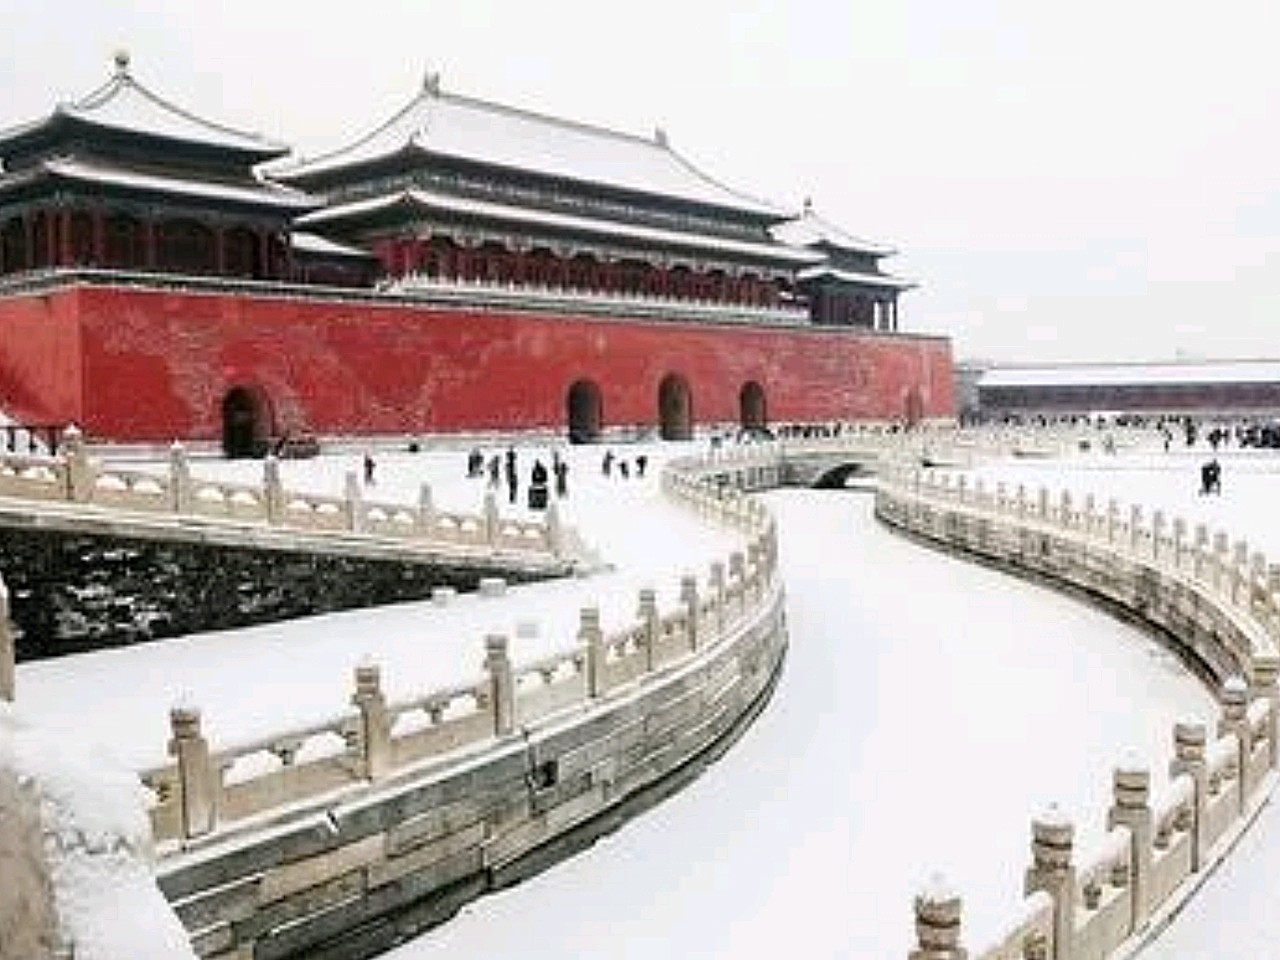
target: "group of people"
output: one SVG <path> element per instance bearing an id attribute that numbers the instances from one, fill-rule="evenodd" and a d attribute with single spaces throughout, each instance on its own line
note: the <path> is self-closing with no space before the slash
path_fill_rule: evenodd
<path id="1" fill-rule="evenodd" d="M 610 477 L 616 475 L 624 479 L 629 479 L 632 474 L 632 462 L 634 462 L 635 477 L 644 478 L 649 460 L 646 454 L 638 454 L 632 461 L 616 456 L 612 450 L 607 450 L 602 458 L 601 469 L 603 476 Z"/>
<path id="2" fill-rule="evenodd" d="M 509 503 L 514 504 L 518 501 L 521 471 L 518 455 L 514 448 L 509 448 L 503 453 L 495 453 L 487 459 L 481 449 L 473 448 L 467 457 L 467 478 L 488 478 L 489 487 L 497 488 L 505 482 Z M 547 506 L 550 481 L 554 478 L 554 492 L 556 497 L 563 498 L 568 496 L 569 465 L 559 452 L 553 450 L 550 473 L 541 459 L 535 459 L 529 471 L 528 504 L 530 509 L 543 509 Z"/>

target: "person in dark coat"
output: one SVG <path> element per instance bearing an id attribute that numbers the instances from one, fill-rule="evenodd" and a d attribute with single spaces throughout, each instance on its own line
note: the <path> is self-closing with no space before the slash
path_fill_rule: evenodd
<path id="1" fill-rule="evenodd" d="M 363 458 L 363 467 L 364 481 L 366 485 L 373 485 L 375 482 L 375 462 L 371 454 L 366 452 Z"/>
<path id="2" fill-rule="evenodd" d="M 555 491 L 557 496 L 562 498 L 568 496 L 568 490 L 567 481 L 569 470 L 567 462 L 561 458 L 557 457 L 553 464 L 553 471 L 555 478 Z"/>
<path id="3" fill-rule="evenodd" d="M 640 454 L 635 459 L 637 477 L 644 478 L 647 466 L 648 458 L 646 454 Z"/>
<path id="4" fill-rule="evenodd" d="M 518 470 L 517 457 L 514 449 L 509 448 L 505 456 L 505 470 L 509 496 L 509 503 L 516 504 L 518 487 Z"/>

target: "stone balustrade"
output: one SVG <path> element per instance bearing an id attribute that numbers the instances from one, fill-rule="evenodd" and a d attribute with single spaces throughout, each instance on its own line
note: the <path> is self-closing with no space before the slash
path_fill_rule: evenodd
<path id="1" fill-rule="evenodd" d="M 1280 702 L 1278 640 L 1280 571 L 1243 542 L 1198 526 L 1192 539 L 1185 521 L 1135 506 L 1125 511 L 1114 500 L 1101 509 L 1094 498 L 971 483 L 969 477 L 897 468 L 881 476 L 876 514 L 891 526 L 960 553 L 1075 589 L 1157 626 L 1220 692 L 1221 716 L 1212 734 L 1199 722 L 1178 723 L 1173 731 L 1168 784 L 1152 791 L 1149 765 L 1131 760 L 1115 769 L 1107 833 L 1096 848 L 1079 854 L 1074 848 L 1074 826 L 1054 810 L 1034 820 L 1024 909 L 991 944 L 972 952 L 961 946 L 959 897 L 940 898 L 925 893 L 915 903 L 919 947 L 908 955 L 919 960 L 1102 960 L 1152 937 L 1197 886 L 1187 881 L 1218 863 L 1269 796 L 1276 781 Z M 937 933 L 939 911 L 948 916 L 945 938 Z"/>
<path id="2" fill-rule="evenodd" d="M 275 528 L 316 533 L 355 534 L 395 540 L 431 548 L 450 547 L 510 552 L 522 555 L 564 556 L 565 532 L 552 502 L 543 521 L 502 516 L 491 493 L 487 494 L 481 515 L 443 511 L 435 507 L 429 485 L 422 485 L 416 505 L 368 501 L 354 473 L 347 474 L 343 496 L 326 496 L 287 490 L 282 486 L 278 462 L 269 456 L 264 462 L 263 482 L 259 485 L 210 480 L 194 476 L 182 445 L 171 446 L 167 474 L 104 467 L 89 457 L 80 431 L 73 426 L 64 431 L 60 456 L 0 454 L 0 497 L 68 503 L 147 514 L 166 514 L 237 523 L 259 523 Z"/>
<path id="3" fill-rule="evenodd" d="M 183 705 L 170 713 L 172 763 L 140 774 L 154 799 L 150 811 L 155 837 L 159 842 L 191 840 L 250 817 L 385 778 L 406 767 L 482 746 L 510 732 L 514 723 L 530 724 L 611 696 L 717 645 L 749 619 L 776 584 L 776 533 L 772 516 L 756 501 L 735 490 L 699 483 L 688 464 L 664 472 L 664 487 L 672 497 L 693 507 L 702 515 L 743 532 L 747 549 L 733 552 L 727 565 L 714 564 L 704 581 L 686 574 L 675 609 L 660 611 L 654 590 L 640 590 L 635 624 L 602 635 L 597 608 L 582 609 L 576 644 L 568 649 L 515 667 L 506 655 L 507 637 L 487 637 L 484 677 L 398 704 L 386 702 L 375 664 L 355 668 L 351 711 L 305 729 L 286 731 L 252 743 L 214 748 L 203 737 L 199 708 Z"/>

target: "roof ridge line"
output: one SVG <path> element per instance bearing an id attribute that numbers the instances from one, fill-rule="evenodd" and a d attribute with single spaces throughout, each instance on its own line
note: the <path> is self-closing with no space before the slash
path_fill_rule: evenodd
<path id="1" fill-rule="evenodd" d="M 103 105 L 115 94 L 128 85 L 154 104 L 192 122 L 219 132 L 258 142 L 263 148 L 288 150 L 287 145 L 271 140 L 259 132 L 244 130 L 202 117 L 156 93 L 126 70 L 112 76 L 108 81 L 87 95 L 69 105 L 69 112 L 94 109 Z M 90 123 L 96 122 L 90 117 L 78 117 Z"/>
<path id="2" fill-rule="evenodd" d="M 442 90 L 432 91 L 424 89 L 423 96 L 434 96 L 438 99 L 446 99 L 463 104 L 471 105 L 510 115 L 530 118 L 577 130 L 604 135 L 635 142 L 656 149 L 670 149 L 651 137 L 612 128 L 597 124 L 554 115 L 515 105 L 494 101 L 471 95 Z"/>
<path id="3" fill-rule="evenodd" d="M 298 157 L 292 167 L 303 167 L 323 163 L 341 155 L 352 152 L 377 136 L 400 120 L 420 103 L 424 97 L 429 96 L 429 92 L 423 89 L 385 120 L 355 140 L 335 149 L 310 157 Z M 270 175 L 287 177 L 292 171 L 288 166 L 282 166 L 278 169 L 272 170 Z M 406 145 L 415 139 L 411 137 L 406 140 Z"/>

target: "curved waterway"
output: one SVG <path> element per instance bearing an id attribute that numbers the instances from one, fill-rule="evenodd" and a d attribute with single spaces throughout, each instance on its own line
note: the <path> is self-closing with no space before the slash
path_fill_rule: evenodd
<path id="1" fill-rule="evenodd" d="M 983 946 L 1017 905 L 1029 852 L 1029 818 L 1054 801 L 1077 822 L 1079 845 L 1102 835 L 1113 764 L 1130 754 L 1152 759 L 1154 781 L 1162 783 L 1175 719 L 1214 716 L 1212 698 L 1155 640 L 1074 599 L 907 542 L 876 524 L 866 495 L 789 491 L 767 496 L 780 521 L 781 560 L 787 585 L 791 647 L 784 675 L 771 704 L 734 749 L 690 787 L 589 850 L 520 886 L 472 903 L 453 920 L 389 954 L 396 960 L 436 957 L 537 958 L 777 957 L 905 957 L 912 941 L 911 899 L 933 871 L 942 870 L 965 897 L 964 940 L 971 949 Z"/>

